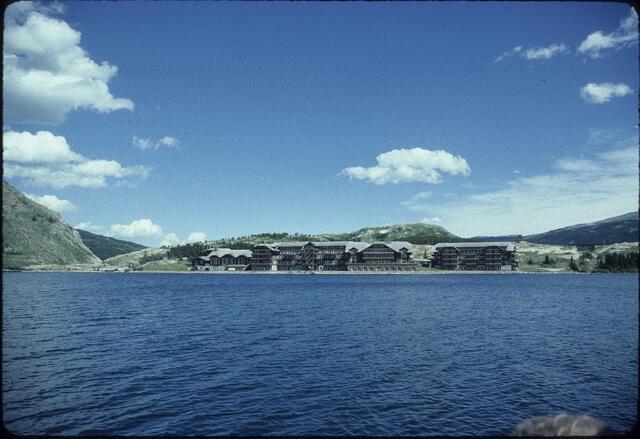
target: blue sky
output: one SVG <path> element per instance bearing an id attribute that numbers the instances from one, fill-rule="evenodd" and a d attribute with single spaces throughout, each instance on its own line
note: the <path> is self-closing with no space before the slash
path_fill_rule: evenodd
<path id="1" fill-rule="evenodd" d="M 68 223 L 99 233 L 152 245 L 279 231 L 311 233 L 351 231 L 365 226 L 421 222 L 436 223 L 461 236 L 539 232 L 572 224 L 597 220 L 638 209 L 638 70 L 637 17 L 628 5 L 611 3 L 437 2 L 414 3 L 88 2 L 12 4 L 5 13 L 3 154 L 4 178 L 35 199 L 60 211 Z"/>

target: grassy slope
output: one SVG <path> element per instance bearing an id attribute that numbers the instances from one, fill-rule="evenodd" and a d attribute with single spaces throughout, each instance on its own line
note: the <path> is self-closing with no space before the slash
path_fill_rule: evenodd
<path id="1" fill-rule="evenodd" d="M 103 261 L 105 265 L 110 266 L 124 268 L 128 268 L 130 264 L 134 266 L 142 265 L 142 262 L 145 257 L 152 257 L 160 259 L 169 251 L 167 249 L 159 248 L 147 248 L 145 249 L 109 258 Z"/>

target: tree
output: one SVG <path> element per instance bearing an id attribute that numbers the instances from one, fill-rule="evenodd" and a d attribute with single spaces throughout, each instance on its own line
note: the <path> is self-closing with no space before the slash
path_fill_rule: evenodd
<path id="1" fill-rule="evenodd" d="M 578 271 L 579 269 L 577 265 L 572 256 L 571 256 L 569 264 L 569 268 L 573 271 Z"/>

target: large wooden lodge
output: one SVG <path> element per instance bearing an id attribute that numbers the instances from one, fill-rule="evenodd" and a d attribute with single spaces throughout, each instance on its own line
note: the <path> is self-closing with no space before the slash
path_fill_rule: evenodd
<path id="1" fill-rule="evenodd" d="M 256 245 L 250 250 L 235 250 L 215 248 L 209 249 L 192 261 L 192 268 L 199 270 L 227 270 L 231 267 L 235 270 L 266 271 L 416 271 L 419 264 L 412 259 L 412 244 L 405 242 L 365 242 L 336 241 L 332 242 L 286 242 Z"/>
<path id="2" fill-rule="evenodd" d="M 440 243 L 435 245 L 434 250 L 433 267 L 448 270 L 471 270 L 494 271 L 512 271 L 517 269 L 516 251 L 515 244 L 508 242 L 465 242 L 463 243 Z"/>
<path id="3" fill-rule="evenodd" d="M 421 263 L 412 258 L 413 246 L 407 242 L 355 242 L 351 241 L 313 242 L 300 241 L 256 245 L 250 250 L 233 250 L 225 248 L 210 248 L 192 261 L 192 269 L 208 271 L 353 271 L 361 272 L 376 271 L 391 271 L 395 272 L 416 271 Z M 517 267 L 515 244 L 507 242 L 466 242 L 464 243 L 440 243 L 435 245 L 432 266 L 443 270 L 514 271 Z"/>

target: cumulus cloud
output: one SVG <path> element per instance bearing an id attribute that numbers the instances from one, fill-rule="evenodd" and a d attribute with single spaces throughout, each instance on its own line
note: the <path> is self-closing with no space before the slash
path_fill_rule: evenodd
<path id="1" fill-rule="evenodd" d="M 32 2 L 18 2 L 8 6 L 5 12 L 4 45 L 3 58 L 4 63 L 3 78 L 3 107 L 5 118 L 9 122 L 56 124 L 61 123 L 68 112 L 78 109 L 89 109 L 102 113 L 123 109 L 133 110 L 135 104 L 129 99 L 114 97 L 109 90 L 108 83 L 117 73 L 118 68 L 105 61 L 98 63 L 91 59 L 86 51 L 80 46 L 81 34 L 63 20 L 51 16 L 63 12 L 63 7 L 55 4 L 44 5 Z"/>
<path id="2" fill-rule="evenodd" d="M 434 216 L 436 217 L 426 218 L 422 219 L 421 222 L 429 224 L 432 223 L 438 223 L 442 222 L 442 219 L 440 217 Z"/>
<path id="3" fill-rule="evenodd" d="M 161 242 L 160 245 L 163 246 L 172 246 L 177 245 L 182 243 L 182 242 L 177 236 L 175 233 L 167 233 L 165 237 Z"/>
<path id="4" fill-rule="evenodd" d="M 115 236 L 131 238 L 136 237 L 157 237 L 162 236 L 162 228 L 158 225 L 154 224 L 150 219 L 141 219 L 132 221 L 130 224 L 117 224 L 111 225 L 110 230 Z"/>
<path id="5" fill-rule="evenodd" d="M 583 40 L 577 49 L 578 53 L 585 54 L 592 58 L 599 58 L 609 51 L 614 51 L 637 44 L 638 38 L 638 29 L 637 16 L 633 8 L 630 8 L 629 12 L 621 21 L 617 29 L 610 33 L 605 33 L 599 30 L 589 34 L 585 40 Z"/>
<path id="6" fill-rule="evenodd" d="M 627 85 L 623 83 L 614 84 L 612 83 L 589 83 L 580 89 L 580 96 L 584 101 L 589 103 L 600 104 L 608 102 L 613 98 L 618 97 L 622 97 L 632 93 L 632 89 Z"/>
<path id="7" fill-rule="evenodd" d="M 38 131 L 35 135 L 27 131 L 21 132 L 9 131 L 3 133 L 3 159 L 25 163 L 56 163 L 82 160 L 82 156 L 73 152 L 63 136 L 56 136 L 50 132 L 46 131 Z"/>
<path id="8" fill-rule="evenodd" d="M 57 136 L 47 131 L 40 131 L 35 134 L 28 132 L 5 131 L 3 135 L 3 167 L 6 178 L 20 177 L 32 185 L 57 188 L 59 189 L 71 186 L 90 188 L 107 187 L 108 178 L 122 178 L 130 176 L 147 177 L 152 168 L 142 165 L 130 166 L 126 167 L 114 160 L 93 160 L 86 158 L 72 150 L 63 136 Z"/>
<path id="9" fill-rule="evenodd" d="M 78 229 L 87 231 L 99 233 L 104 232 L 105 229 L 104 226 L 94 224 L 90 222 L 82 222 L 74 226 L 74 229 Z"/>
<path id="10" fill-rule="evenodd" d="M 24 194 L 32 200 L 58 213 L 69 212 L 76 210 L 78 207 L 71 202 L 67 200 L 61 199 L 54 195 L 46 195 L 40 196 L 32 194 L 26 193 Z"/>
<path id="11" fill-rule="evenodd" d="M 594 221 L 638 209 L 638 175 L 637 166 L 639 158 L 637 145 L 629 145 L 623 148 L 607 150 L 587 158 L 563 158 L 553 163 L 553 171 L 529 177 L 518 177 L 505 183 L 502 189 L 448 199 L 430 199 L 428 204 L 424 203 L 425 211 L 431 216 L 440 218 L 450 232 L 464 236 L 503 234 L 526 234 L 537 233 L 574 224 Z"/>
<path id="12" fill-rule="evenodd" d="M 206 234 L 202 232 L 193 232 L 191 233 L 190 233 L 186 241 L 189 243 L 198 242 L 204 241 L 206 238 Z"/>
<path id="13" fill-rule="evenodd" d="M 149 138 L 141 138 L 134 135 L 132 139 L 132 144 L 137 148 L 141 150 L 151 150 L 149 149 L 157 150 L 161 146 L 174 147 L 179 144 L 179 140 L 174 137 L 170 136 L 165 136 L 155 141 Z"/>
<path id="14" fill-rule="evenodd" d="M 141 138 L 138 137 L 134 135 L 132 141 L 133 145 L 138 148 L 142 150 L 146 150 L 154 148 L 155 144 L 154 143 L 151 139 Z"/>
<path id="15" fill-rule="evenodd" d="M 171 136 L 165 136 L 158 140 L 158 142 L 162 145 L 169 146 L 176 146 L 179 142 L 177 139 Z"/>
<path id="16" fill-rule="evenodd" d="M 358 166 L 346 168 L 340 173 L 354 179 L 365 180 L 379 185 L 389 183 L 412 182 L 421 182 L 433 184 L 439 184 L 442 180 L 441 172 L 453 175 L 461 174 L 466 176 L 470 174 L 470 168 L 465 159 L 444 150 L 430 150 L 417 147 L 410 149 L 395 149 L 381 154 L 376 157 L 378 165 L 366 168 Z"/>
<path id="17" fill-rule="evenodd" d="M 206 239 L 206 234 L 202 232 L 193 232 L 188 235 L 186 240 L 179 239 L 179 237 L 174 233 L 167 233 L 160 243 L 161 246 L 173 246 L 188 243 L 201 242 Z"/>
<path id="18" fill-rule="evenodd" d="M 557 55 L 570 53 L 569 48 L 565 43 L 555 43 L 545 47 L 536 47 L 525 49 L 521 46 L 517 46 L 512 49 L 505 52 L 494 60 L 495 63 L 500 62 L 506 58 L 516 55 L 529 60 L 538 60 L 549 59 Z"/>

